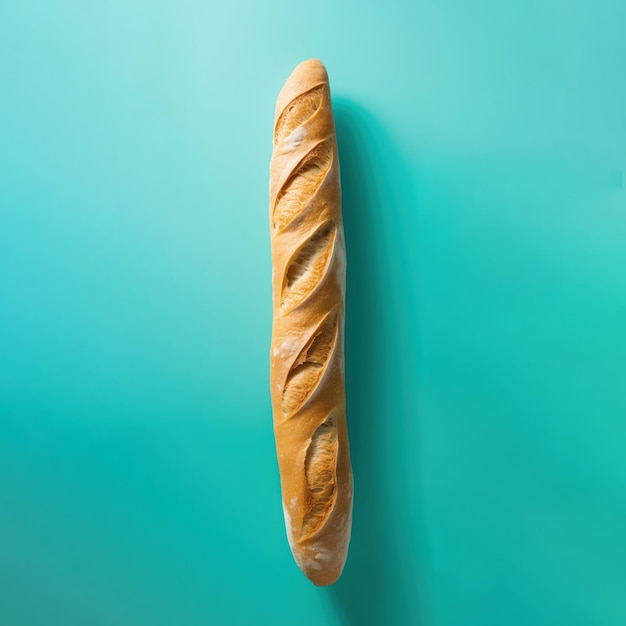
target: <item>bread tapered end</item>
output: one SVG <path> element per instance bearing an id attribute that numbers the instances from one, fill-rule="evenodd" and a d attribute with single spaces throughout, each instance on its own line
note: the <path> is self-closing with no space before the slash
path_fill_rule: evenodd
<path id="1" fill-rule="evenodd" d="M 291 100 L 300 95 L 314 88 L 323 84 L 328 85 L 328 75 L 325 67 L 323 63 L 317 59 L 310 59 L 300 63 L 292 72 L 281 90 L 277 99 L 276 108 L 276 118 L 281 113 Z"/>

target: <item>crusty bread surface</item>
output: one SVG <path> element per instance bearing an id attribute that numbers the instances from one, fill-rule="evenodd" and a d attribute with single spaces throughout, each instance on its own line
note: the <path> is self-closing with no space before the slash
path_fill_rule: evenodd
<path id="1" fill-rule="evenodd" d="M 345 408 L 344 353 L 345 282 L 346 260 L 341 211 L 341 195 L 337 146 L 327 72 L 322 63 L 313 59 L 299 64 L 286 82 L 277 99 L 274 132 L 274 145 L 270 168 L 270 228 L 273 274 L 273 324 L 270 354 L 270 381 L 276 445 L 281 483 L 284 515 L 289 545 L 300 568 L 315 585 L 330 585 L 338 579 L 345 563 L 350 537 L 353 491 Z"/>

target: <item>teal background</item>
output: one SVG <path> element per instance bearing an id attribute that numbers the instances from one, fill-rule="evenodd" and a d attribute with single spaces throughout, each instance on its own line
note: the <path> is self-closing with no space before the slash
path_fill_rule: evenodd
<path id="1" fill-rule="evenodd" d="M 626 159 L 626 8 L 616 1 L 450 0 L 406 2 L 257 2 L 20 0 L 0 4 L 0 622 L 1 626 L 222 625 L 616 626 L 626 624 L 626 204 L 623 175 Z M 348 259 L 347 388 L 356 494 L 351 550 L 343 576 L 333 588 L 317 589 L 297 570 L 284 534 L 268 387 L 271 316 L 268 187 L 274 102 L 281 85 L 297 62 L 315 56 L 325 61 L 331 78 L 340 146 Z"/>

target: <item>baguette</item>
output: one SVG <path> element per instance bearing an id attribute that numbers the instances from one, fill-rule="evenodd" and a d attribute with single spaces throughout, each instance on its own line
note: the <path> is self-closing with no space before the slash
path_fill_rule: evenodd
<path id="1" fill-rule="evenodd" d="M 296 562 L 305 575 L 316 585 L 330 585 L 340 577 L 346 558 L 351 530 L 353 486 L 345 408 L 344 353 L 345 284 L 346 262 L 342 217 L 338 153 L 327 72 L 319 60 L 309 60 L 298 65 L 286 82 L 277 99 L 274 132 L 274 145 L 270 168 L 270 227 L 273 273 L 273 322 L 270 363 L 270 382 L 276 447 L 280 473 L 283 507 L 288 540 Z"/>

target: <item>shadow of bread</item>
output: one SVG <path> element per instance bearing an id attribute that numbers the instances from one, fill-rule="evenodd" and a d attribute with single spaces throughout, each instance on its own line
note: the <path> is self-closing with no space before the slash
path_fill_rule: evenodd
<path id="1" fill-rule="evenodd" d="M 347 409 L 355 487 L 352 539 L 347 563 L 340 579 L 329 591 L 345 623 L 357 626 L 417 625 L 422 611 L 417 567 L 420 499 L 419 472 L 415 471 L 418 452 L 418 410 L 417 331 L 418 313 L 415 300 L 415 232 L 399 232 L 406 222 L 416 218 L 417 206 L 412 174 L 384 131 L 367 112 L 349 101 L 338 98 L 333 101 L 338 138 L 343 196 L 343 215 L 348 256 L 346 312 L 346 369 Z"/>

